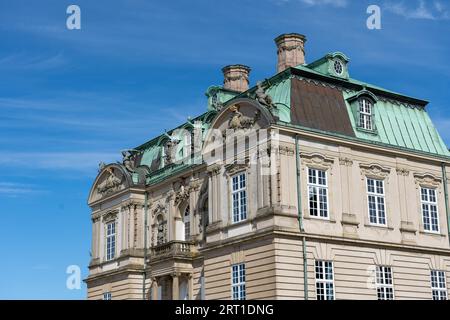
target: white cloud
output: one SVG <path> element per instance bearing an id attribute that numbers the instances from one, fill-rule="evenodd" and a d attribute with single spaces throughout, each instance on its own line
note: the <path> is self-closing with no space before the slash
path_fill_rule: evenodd
<path id="1" fill-rule="evenodd" d="M 414 19 L 437 20 L 450 19 L 450 12 L 447 8 L 443 3 L 439 1 L 435 1 L 432 3 L 428 2 L 428 3 L 423 0 L 419 0 L 416 7 L 412 8 L 406 5 L 405 2 L 389 2 L 385 4 L 384 8 L 385 10 L 408 19 Z"/>
<path id="2" fill-rule="evenodd" d="M 16 197 L 22 195 L 26 195 L 39 193 L 43 193 L 44 191 L 32 185 L 19 183 L 4 182 L 0 182 L 0 196 L 2 195 L 10 197 Z"/>
<path id="3" fill-rule="evenodd" d="M 28 54 L 22 53 L 17 53 L 1 58 L 0 61 L 0 69 L 5 70 L 32 70 L 39 71 L 59 68 L 67 64 L 67 60 L 62 53 L 58 53 L 54 55 L 48 56 L 33 56 Z"/>
<path id="4" fill-rule="evenodd" d="M 97 168 L 100 161 L 109 162 L 113 162 L 119 160 L 120 156 L 119 152 L 113 153 L 91 152 L 4 152 L 0 160 L 0 165 L 4 167 L 22 168 L 40 170 L 64 171 L 75 174 L 82 172 L 86 173 L 91 172 Z M 14 186 L 4 185 L 4 192 L 8 192 L 8 188 L 14 189 Z M 0 189 L 2 186 L 0 183 Z"/>
<path id="5" fill-rule="evenodd" d="M 299 0 L 303 3 L 311 6 L 320 5 L 331 5 L 335 7 L 346 7 L 348 3 L 348 1 L 346 0 Z"/>

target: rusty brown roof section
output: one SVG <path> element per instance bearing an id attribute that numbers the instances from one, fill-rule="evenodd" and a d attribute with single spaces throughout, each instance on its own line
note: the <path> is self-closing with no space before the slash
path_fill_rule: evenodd
<path id="1" fill-rule="evenodd" d="M 338 89 L 330 87 L 326 87 L 295 78 L 291 78 L 291 123 L 295 125 L 299 125 L 319 130 L 341 134 L 354 137 L 355 135 L 349 117 L 345 102 L 342 94 Z"/>

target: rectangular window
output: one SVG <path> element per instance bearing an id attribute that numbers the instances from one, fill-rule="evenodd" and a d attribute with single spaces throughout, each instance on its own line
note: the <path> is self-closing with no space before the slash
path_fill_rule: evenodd
<path id="1" fill-rule="evenodd" d="M 439 224 L 437 204 L 436 190 L 428 188 L 421 188 L 421 202 L 422 214 L 424 230 L 431 232 L 439 232 Z"/>
<path id="2" fill-rule="evenodd" d="M 380 225 L 386 225 L 385 199 L 384 185 L 384 181 L 375 179 L 367 178 L 368 205 L 370 223 Z"/>
<path id="3" fill-rule="evenodd" d="M 316 292 L 317 300 L 334 300 L 334 287 L 333 266 L 333 261 L 326 261 L 316 260 L 315 263 Z"/>
<path id="4" fill-rule="evenodd" d="M 309 214 L 312 216 L 327 219 L 328 217 L 328 192 L 327 175 L 326 171 L 308 168 L 308 180 Z"/>
<path id="5" fill-rule="evenodd" d="M 372 104 L 370 100 L 364 98 L 359 100 L 359 114 L 360 118 L 359 120 L 361 129 L 362 128 L 368 130 L 373 130 L 373 125 L 372 116 L 373 118 L 372 111 Z"/>
<path id="6" fill-rule="evenodd" d="M 107 292 L 103 293 L 103 300 L 112 300 L 112 296 L 111 292 Z"/>
<path id="7" fill-rule="evenodd" d="M 239 222 L 245 220 L 247 217 L 247 204 L 246 181 L 246 173 L 242 173 L 236 175 L 232 177 L 232 214 L 233 220 L 232 218 L 233 223 Z"/>
<path id="8" fill-rule="evenodd" d="M 106 260 L 111 260 L 115 257 L 116 245 L 116 224 L 115 222 L 111 222 L 106 224 Z"/>
<path id="9" fill-rule="evenodd" d="M 245 264 L 234 264 L 236 265 L 232 265 L 232 299 L 235 300 L 245 300 L 246 298 L 245 276 Z"/>
<path id="10" fill-rule="evenodd" d="M 432 299 L 435 300 L 447 300 L 447 296 L 446 281 L 445 273 L 444 271 L 432 270 L 431 273 L 431 279 Z"/>
<path id="11" fill-rule="evenodd" d="M 376 266 L 376 282 L 377 294 L 378 300 L 394 300 L 394 288 L 393 283 L 392 268 L 387 266 Z"/>

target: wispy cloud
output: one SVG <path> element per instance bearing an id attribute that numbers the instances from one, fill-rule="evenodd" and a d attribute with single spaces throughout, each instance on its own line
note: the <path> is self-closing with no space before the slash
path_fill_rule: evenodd
<path id="1" fill-rule="evenodd" d="M 22 53 L 17 53 L 4 57 L 0 59 L 0 69 L 5 70 L 28 70 L 39 71 L 52 69 L 59 68 L 63 66 L 68 62 L 62 53 L 58 53 L 53 55 L 47 56 L 33 56 L 20 52 Z"/>
<path id="2" fill-rule="evenodd" d="M 336 7 L 345 7 L 348 5 L 348 1 L 346 0 L 299 0 L 303 3 L 311 6 L 320 5 L 330 5 Z"/>
<path id="3" fill-rule="evenodd" d="M 27 184 L 18 183 L 6 182 L 0 182 L 0 196 L 15 197 L 17 197 L 23 195 L 35 194 L 40 193 L 44 193 L 45 191 L 33 185 Z"/>
<path id="4" fill-rule="evenodd" d="M 408 19 L 414 19 L 437 20 L 445 20 L 450 19 L 450 12 L 446 5 L 440 1 L 426 2 L 423 0 L 419 0 L 414 7 L 405 4 L 405 2 L 387 2 L 384 7 L 385 10 L 390 12 L 394 14 L 402 16 Z M 410 2 L 407 3 L 410 4 Z"/>
<path id="5" fill-rule="evenodd" d="M 100 161 L 109 162 L 117 161 L 119 157 L 117 151 L 116 153 L 112 152 L 3 152 L 2 156 L 0 159 L 0 166 L 7 168 L 16 168 L 54 171 L 69 170 L 74 174 L 91 172 L 97 168 Z M 7 192 L 9 188 L 12 191 L 19 189 L 11 185 L 4 184 L 4 192 Z M 2 186 L 0 183 L 0 189 Z"/>

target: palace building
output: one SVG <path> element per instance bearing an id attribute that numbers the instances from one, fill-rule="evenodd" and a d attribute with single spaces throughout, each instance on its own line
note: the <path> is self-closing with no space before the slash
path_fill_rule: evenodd
<path id="1" fill-rule="evenodd" d="M 223 86 L 208 87 L 205 113 L 122 154 L 122 163 L 101 164 L 87 202 L 92 210 L 92 255 L 87 279 L 88 299 L 324 299 L 447 299 L 450 281 L 449 198 L 450 153 L 427 113 L 427 101 L 394 92 L 352 78 L 349 58 L 341 52 L 330 53 L 311 63 L 305 63 L 305 36 L 293 33 L 275 38 L 278 59 L 276 74 L 249 87 L 250 68 L 243 65 L 230 65 L 223 68 Z"/>

